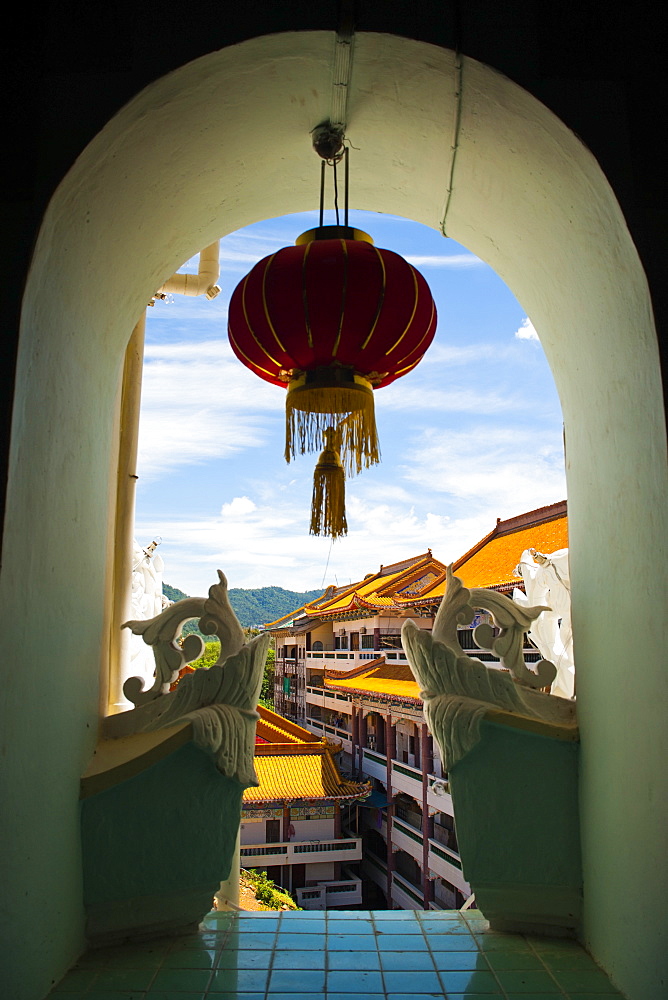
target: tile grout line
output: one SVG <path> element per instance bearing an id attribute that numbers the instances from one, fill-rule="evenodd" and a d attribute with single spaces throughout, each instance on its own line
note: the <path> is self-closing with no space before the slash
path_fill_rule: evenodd
<path id="1" fill-rule="evenodd" d="M 378 955 L 378 962 L 380 973 L 382 988 L 385 1000 L 388 998 L 388 991 L 385 979 L 385 970 L 381 960 L 380 949 L 378 941 L 378 933 L 380 929 L 377 925 L 376 919 L 370 910 L 374 938 L 374 942 L 376 947 L 376 951 Z M 382 926 L 382 921 L 380 923 Z"/>
<path id="2" fill-rule="evenodd" d="M 472 937 L 478 951 L 484 958 L 497 985 L 499 993 L 503 1000 L 507 1000 L 508 995 L 497 975 L 497 970 L 493 968 L 492 964 L 487 957 L 478 940 L 478 937 L 469 924 L 464 916 L 464 921 Z"/>
<path id="3" fill-rule="evenodd" d="M 562 985 L 553 974 L 551 969 L 548 967 L 539 951 L 534 946 L 533 942 L 525 936 L 523 936 L 532 953 L 536 956 L 547 973 L 555 983 L 561 994 L 564 997 L 568 1000 L 569 995 Z M 568 939 L 564 938 L 564 940 L 572 940 Z"/>

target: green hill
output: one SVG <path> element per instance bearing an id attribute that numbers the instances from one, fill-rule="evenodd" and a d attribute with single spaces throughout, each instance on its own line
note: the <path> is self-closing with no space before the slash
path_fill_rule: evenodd
<path id="1" fill-rule="evenodd" d="M 275 586 L 251 589 L 233 588 L 228 591 L 230 602 L 242 626 L 255 626 L 274 621 L 320 596 L 324 592 L 320 589 L 303 592 L 294 592 Z M 172 601 L 180 600 L 188 596 L 182 591 L 163 582 L 163 593 Z M 193 630 L 186 626 L 184 632 Z"/>

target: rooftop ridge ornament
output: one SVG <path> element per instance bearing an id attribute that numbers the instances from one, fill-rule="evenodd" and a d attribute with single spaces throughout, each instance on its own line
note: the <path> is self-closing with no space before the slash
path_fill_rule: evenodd
<path id="1" fill-rule="evenodd" d="M 374 392 L 414 369 L 433 340 L 437 321 L 435 304 L 425 278 L 398 253 L 375 247 L 371 236 L 348 225 L 349 153 L 342 127 L 325 121 L 313 130 L 313 147 L 322 159 L 319 226 L 299 236 L 294 247 L 285 247 L 259 261 L 233 291 L 229 309 L 228 333 L 231 346 L 238 359 L 260 378 L 287 389 L 285 458 L 289 462 L 298 454 L 321 452 L 315 474 L 310 533 L 336 538 L 347 533 L 343 479 L 381 461 L 375 419 Z M 329 163 L 334 175 L 336 225 L 323 225 L 326 167 Z M 345 200 L 343 226 L 339 219 L 337 165 L 343 159 L 345 171 Z"/>

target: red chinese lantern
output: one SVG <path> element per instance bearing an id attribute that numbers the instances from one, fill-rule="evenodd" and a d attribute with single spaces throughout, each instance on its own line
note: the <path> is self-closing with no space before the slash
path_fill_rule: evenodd
<path id="1" fill-rule="evenodd" d="M 420 273 L 395 252 L 375 247 L 370 236 L 348 225 L 348 156 L 342 128 L 326 121 L 312 131 L 314 149 L 321 158 L 320 226 L 301 235 L 293 247 L 286 247 L 260 261 L 237 286 L 230 301 L 228 330 L 231 346 L 239 360 L 262 379 L 287 388 L 285 457 L 288 462 L 296 455 L 322 450 L 315 472 L 310 533 L 338 536 L 346 533 L 344 478 L 380 460 L 375 420 L 373 392 L 415 368 L 436 334 L 436 310 L 428 285 Z M 337 202 L 337 163 L 345 159 L 345 224 L 332 226 L 323 226 L 325 163 L 333 167 L 335 206 Z"/>
<path id="2" fill-rule="evenodd" d="M 436 328 L 436 310 L 428 285 L 420 273 L 399 255 L 389 250 L 376 248 L 369 236 L 348 226 L 322 226 L 299 237 L 295 246 L 284 248 L 258 262 L 234 290 L 229 307 L 229 338 L 233 351 L 242 363 L 262 379 L 287 388 L 286 461 L 298 454 L 323 450 L 316 471 L 311 533 L 341 535 L 346 531 L 343 497 L 344 472 L 350 475 L 380 461 L 374 414 L 373 392 L 409 372 L 418 364 L 433 339 Z"/>

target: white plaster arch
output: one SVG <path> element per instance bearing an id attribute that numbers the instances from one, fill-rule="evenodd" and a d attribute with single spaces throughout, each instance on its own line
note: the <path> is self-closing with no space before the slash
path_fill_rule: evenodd
<path id="1" fill-rule="evenodd" d="M 458 108 L 458 72 L 454 53 L 423 43 L 386 35 L 358 35 L 347 129 L 357 151 L 351 199 L 355 207 L 398 213 L 439 229 L 447 205 L 446 232 L 488 262 L 511 288 L 537 327 L 557 384 L 565 419 L 578 691 L 583 744 L 582 825 L 586 880 L 586 933 L 595 953 L 608 969 L 624 978 L 624 953 L 650 976 L 658 961 L 644 913 L 656 915 L 664 901 L 655 876 L 663 850 L 660 835 L 646 837 L 642 851 L 626 853 L 635 827 L 648 832 L 668 794 L 659 794 L 664 677 L 657 668 L 667 645 L 658 628 L 644 637 L 643 656 L 651 696 L 637 684 L 635 627 L 645 620 L 650 596 L 665 594 L 665 432 L 657 350 L 646 279 L 616 200 L 595 160 L 570 131 L 532 96 L 490 68 L 465 57 L 462 62 L 461 116 L 451 198 L 447 197 Z M 317 187 L 308 131 L 329 113 L 333 35 L 316 32 L 262 37 L 208 55 L 157 81 L 134 98 L 88 146 L 59 187 L 43 220 L 24 300 L 10 466 L 2 600 L 17 633 L 5 639 L 9 655 L 26 657 L 22 623 L 27 607 L 40 607 L 40 630 L 28 639 L 28 654 L 34 663 L 51 663 L 31 718 L 48 734 L 55 734 L 54 708 L 69 711 L 69 723 L 57 733 L 63 752 L 50 785 L 43 787 L 66 838 L 74 827 L 74 807 L 57 805 L 85 764 L 94 737 L 82 727 L 96 716 L 98 678 L 93 668 L 105 646 L 116 396 L 125 343 L 150 294 L 187 258 L 216 238 L 253 221 L 312 208 Z M 76 868 L 76 850 L 69 846 L 16 877 L 48 884 L 47 866 Z M 625 855 L 624 882 L 638 887 L 638 914 L 618 905 L 619 857 Z M 5 692 L 15 712 L 13 755 L 25 747 L 18 685 Z M 640 928 L 634 944 L 627 937 L 634 923 Z"/>

